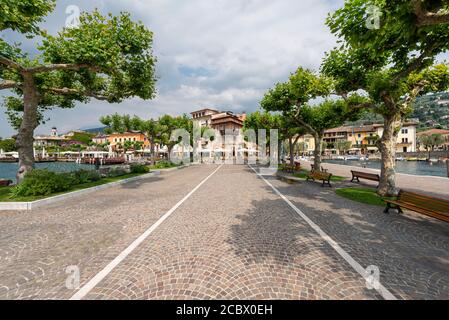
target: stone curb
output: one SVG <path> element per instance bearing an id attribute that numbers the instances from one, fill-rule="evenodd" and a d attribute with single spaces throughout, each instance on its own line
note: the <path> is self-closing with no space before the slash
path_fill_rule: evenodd
<path id="1" fill-rule="evenodd" d="M 44 205 L 50 204 L 70 198 L 90 193 L 97 191 L 107 189 L 116 186 L 144 179 L 155 176 L 160 174 L 160 171 L 154 171 L 140 176 L 139 176 L 121 180 L 97 186 L 63 194 L 39 200 L 30 202 L 0 202 L 0 211 L 9 210 L 31 210 L 40 207 Z"/>
<path id="2" fill-rule="evenodd" d="M 119 185 L 131 182 L 136 181 L 157 175 L 161 174 L 161 172 L 168 172 L 178 170 L 189 167 L 197 163 L 192 163 L 173 168 L 168 169 L 156 170 L 147 174 L 118 181 L 113 182 L 106 184 L 94 187 L 84 189 L 64 194 L 35 201 L 29 202 L 0 202 L 0 211 L 12 210 L 13 211 L 25 210 L 29 211 L 44 205 L 51 204 L 63 200 L 85 194 L 113 187 Z"/>
<path id="3" fill-rule="evenodd" d="M 181 166 L 165 169 L 157 169 L 158 171 L 162 173 L 166 172 L 170 172 L 186 168 L 191 166 L 198 165 L 200 164 L 194 163 L 189 163 L 191 164 L 186 164 Z"/>

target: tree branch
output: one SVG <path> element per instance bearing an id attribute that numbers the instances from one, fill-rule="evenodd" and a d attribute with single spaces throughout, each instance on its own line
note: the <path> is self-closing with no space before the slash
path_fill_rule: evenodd
<path id="1" fill-rule="evenodd" d="M 293 144 L 296 145 L 300 137 L 299 133 L 295 139 Z"/>
<path id="2" fill-rule="evenodd" d="M 403 108 L 406 109 L 412 104 L 424 89 L 425 87 L 428 83 L 429 82 L 425 80 L 421 80 L 423 81 L 418 82 L 410 92 L 407 96 L 402 104 Z"/>
<path id="3" fill-rule="evenodd" d="M 424 50 L 419 57 L 418 57 L 408 64 L 408 66 L 401 71 L 396 73 L 393 78 L 393 82 L 397 83 L 398 82 L 402 79 L 408 76 L 413 72 L 419 68 L 420 68 L 426 58 L 430 56 L 432 52 L 437 46 L 435 43 Z"/>
<path id="4" fill-rule="evenodd" d="M 0 90 L 5 89 L 10 89 L 19 87 L 19 84 L 14 81 L 9 80 L 5 80 L 5 81 L 0 82 Z"/>
<path id="5" fill-rule="evenodd" d="M 301 126 L 302 126 L 310 132 L 311 134 L 316 135 L 319 133 L 314 129 L 307 123 L 301 119 L 297 117 L 295 117 L 296 122 Z"/>
<path id="6" fill-rule="evenodd" d="M 426 10 L 423 6 L 423 1 L 421 0 L 415 0 L 414 3 L 415 12 L 417 19 L 417 23 L 418 27 L 430 26 L 442 24 L 449 23 L 449 12 L 431 12 Z"/>
<path id="7" fill-rule="evenodd" d="M 373 103 L 369 102 L 363 102 L 365 103 L 361 103 L 354 105 L 350 105 L 349 103 L 349 108 L 355 110 L 366 109 L 370 109 L 370 108 L 374 109 L 375 107 L 375 105 Z"/>
<path id="8" fill-rule="evenodd" d="M 92 71 L 97 72 L 101 71 L 101 68 L 87 64 L 53 64 L 49 65 L 46 65 L 28 68 L 25 70 L 33 74 L 58 70 L 69 70 L 78 71 L 83 68 L 88 69 Z"/>
<path id="9" fill-rule="evenodd" d="M 2 64 L 8 67 L 8 68 L 16 70 L 20 72 L 24 71 L 25 69 L 23 66 L 16 62 L 7 58 L 2 55 L 0 55 L 0 64 Z"/>
<path id="10" fill-rule="evenodd" d="M 87 92 L 80 92 L 79 90 L 65 87 L 66 88 L 51 88 L 49 89 L 52 93 L 60 95 L 81 95 L 90 97 L 94 98 L 98 100 L 106 101 L 110 99 L 109 97 L 103 95 L 95 94 L 96 93 L 85 91 Z"/>

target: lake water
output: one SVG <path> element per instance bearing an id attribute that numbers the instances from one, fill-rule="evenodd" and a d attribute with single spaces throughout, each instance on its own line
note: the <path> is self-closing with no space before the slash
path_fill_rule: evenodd
<path id="1" fill-rule="evenodd" d="M 94 168 L 94 166 L 85 164 L 79 164 L 72 162 L 51 162 L 47 163 L 36 163 L 36 168 L 41 169 L 46 169 L 57 172 L 70 172 L 82 169 L 88 170 Z M 0 179 L 9 179 L 13 181 L 17 181 L 16 180 L 15 176 L 18 169 L 18 163 L 0 163 Z"/>
<path id="2" fill-rule="evenodd" d="M 401 173 L 416 175 L 433 176 L 438 176 L 447 177 L 447 171 L 446 164 L 441 162 L 431 164 L 427 162 L 421 161 L 396 161 L 396 172 Z M 366 166 L 367 168 L 380 169 L 381 167 L 381 162 L 376 160 L 365 162 L 366 161 L 350 160 L 346 161 L 340 160 L 325 160 L 322 162 L 344 165 L 361 167 Z"/>

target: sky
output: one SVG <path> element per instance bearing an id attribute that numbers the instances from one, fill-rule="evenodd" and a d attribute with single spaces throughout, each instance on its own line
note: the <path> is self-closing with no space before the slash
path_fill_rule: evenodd
<path id="1" fill-rule="evenodd" d="M 111 12 L 116 15 L 121 11 L 130 12 L 133 19 L 142 21 L 154 34 L 153 50 L 158 61 L 156 66 L 157 84 L 157 97 L 149 102 L 137 98 L 129 99 L 119 104 L 111 104 L 94 100 L 86 104 L 79 103 L 74 109 L 53 109 L 45 114 L 51 119 L 36 129 L 36 134 L 47 134 L 54 125 L 61 134 L 73 129 L 84 129 L 100 126 L 99 117 L 117 112 L 123 114 L 137 115 L 146 118 L 155 118 L 163 114 L 177 115 L 208 107 L 224 111 L 251 112 L 257 109 L 264 93 L 277 82 L 286 81 L 289 75 L 300 66 L 317 70 L 326 52 L 335 46 L 336 41 L 324 23 L 327 14 L 342 6 L 343 0 L 138 0 L 58 0 L 54 11 L 40 26 L 54 34 L 64 26 L 69 15 L 65 11 L 73 4 L 83 11 L 92 11 L 95 7 L 105 14 Z M 22 48 L 32 55 L 36 54 L 37 39 L 25 39 L 16 33 L 5 32 L 0 35 L 10 42 L 22 42 Z M 15 132 L 8 123 L 2 108 L 0 110 L 0 137 L 9 137 Z"/>

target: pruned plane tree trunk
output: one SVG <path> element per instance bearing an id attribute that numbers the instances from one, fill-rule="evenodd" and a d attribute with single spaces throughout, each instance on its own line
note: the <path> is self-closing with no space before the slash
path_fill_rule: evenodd
<path id="1" fill-rule="evenodd" d="M 17 135 L 16 142 L 19 154 L 19 168 L 16 177 L 18 182 L 22 181 L 26 173 L 30 171 L 34 168 L 34 154 L 33 145 L 34 137 L 33 139 L 34 131 L 38 124 L 37 119 L 37 111 L 39 103 L 39 94 L 35 84 L 33 75 L 29 73 L 23 73 L 23 101 L 24 105 L 22 121 Z"/>
<path id="2" fill-rule="evenodd" d="M 143 99 L 152 99 L 155 95 L 155 60 L 152 50 L 153 33 L 140 22 L 133 22 L 129 13 L 122 12 L 117 16 L 104 16 L 97 10 L 90 12 L 83 12 L 79 18 L 79 25 L 75 28 L 63 28 L 54 37 L 47 32 L 41 32 L 42 39 L 37 58 L 33 59 L 21 51 L 19 45 L 10 45 L 0 38 L 0 89 L 12 90 L 13 95 L 6 97 L 4 102 L 11 125 L 18 130 L 16 141 L 19 153 L 19 169 L 17 173 L 18 184 L 22 181 L 26 173 L 33 169 L 34 164 L 33 143 L 33 134 L 41 119 L 42 111 L 55 107 L 66 108 L 74 107 L 77 101 L 87 103 L 93 98 L 111 103 L 118 103 L 130 97 L 139 97 Z M 53 10 L 56 1 L 29 1 L 29 6 L 19 5 L 20 1 L 6 1 L 0 25 L 0 31 L 8 29 L 28 34 L 32 39 L 40 31 L 36 23 L 42 20 L 44 16 Z M 18 13 L 24 19 L 17 23 L 15 17 Z"/>
<path id="3" fill-rule="evenodd" d="M 312 136 L 314 136 L 315 145 L 314 154 L 314 170 L 317 171 L 321 171 L 322 155 L 322 145 L 323 135 L 320 133 L 316 133 Z"/>
<path id="4" fill-rule="evenodd" d="M 398 133 L 402 126 L 402 122 L 400 118 L 397 114 L 392 113 L 392 114 L 384 116 L 384 129 L 383 134 L 378 143 L 379 150 L 380 150 L 382 159 L 381 164 L 381 176 L 378 193 L 383 196 L 395 196 L 398 192 L 396 188 L 395 175 L 395 168 L 396 148 Z"/>

